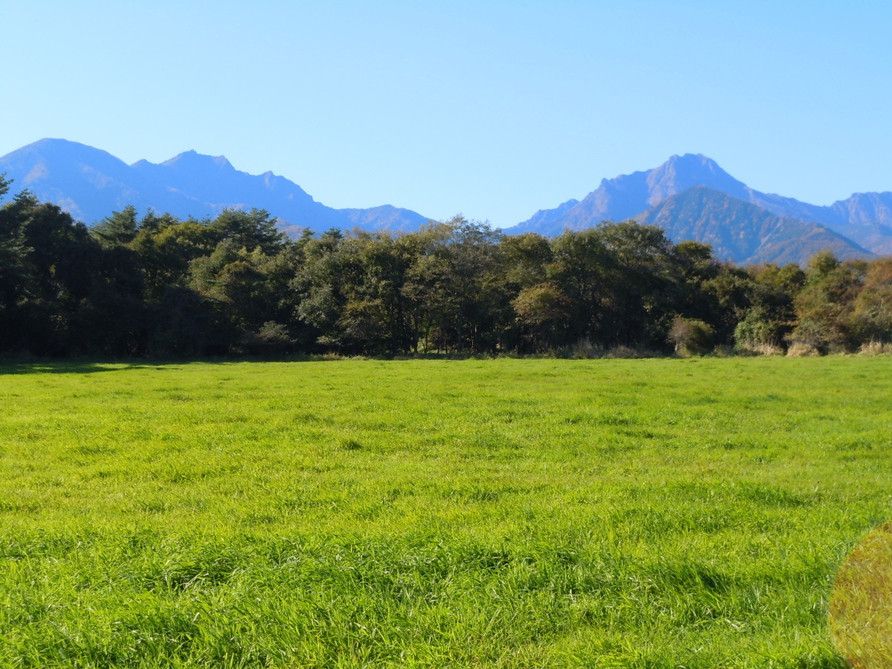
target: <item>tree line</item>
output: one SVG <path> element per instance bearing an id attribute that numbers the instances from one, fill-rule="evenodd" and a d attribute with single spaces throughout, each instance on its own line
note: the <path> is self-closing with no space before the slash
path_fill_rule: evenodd
<path id="1" fill-rule="evenodd" d="M 672 243 L 661 228 L 626 221 L 550 238 L 530 233 L 511 237 L 460 216 L 407 234 L 329 231 L 288 239 L 265 210 L 225 210 L 214 219 L 181 219 L 151 212 L 140 218 L 133 206 L 122 209 L 90 228 L 25 190 L 0 207 L 0 354 L 48 356 L 185 357 L 336 352 L 347 355 L 566 353 L 580 347 L 605 350 L 619 347 L 656 352 L 707 353 L 717 346 L 758 351 L 808 350 L 823 353 L 854 350 L 870 342 L 892 342 L 892 259 L 841 262 L 828 252 L 818 253 L 805 269 L 792 265 L 742 268 L 717 260 L 708 245 L 691 241 Z M 8 194 L 10 182 L 0 177 L 0 198 Z"/>

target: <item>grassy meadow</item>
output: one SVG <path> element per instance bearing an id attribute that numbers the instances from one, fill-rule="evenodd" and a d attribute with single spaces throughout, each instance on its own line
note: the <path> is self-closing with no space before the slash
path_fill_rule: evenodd
<path id="1" fill-rule="evenodd" d="M 826 612 L 836 573 L 850 551 L 871 529 L 892 517 L 892 357 L 605 360 L 326 361 L 285 363 L 95 364 L 0 365 L 0 667 L 637 667 L 830 669 L 844 667 L 831 645 Z"/>

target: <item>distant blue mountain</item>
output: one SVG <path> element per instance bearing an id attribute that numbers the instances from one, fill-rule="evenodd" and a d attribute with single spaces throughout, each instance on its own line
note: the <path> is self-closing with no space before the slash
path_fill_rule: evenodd
<path id="1" fill-rule="evenodd" d="M 840 259 L 873 258 L 872 254 L 849 239 L 818 223 L 807 223 L 793 218 L 778 216 L 762 207 L 705 186 L 694 186 L 667 198 L 634 218 L 638 222 L 662 227 L 672 241 L 695 240 L 710 244 L 717 257 L 745 265 L 769 262 L 781 264 L 804 263 L 821 250 L 831 250 Z"/>
<path id="2" fill-rule="evenodd" d="M 557 208 L 537 211 L 529 220 L 513 228 L 509 228 L 510 233 L 518 233 L 532 231 L 540 232 L 538 234 L 560 234 L 563 230 L 555 227 L 555 223 L 561 220 L 567 212 L 578 205 L 579 201 L 575 199 L 571 199 L 561 204 Z"/>
<path id="3" fill-rule="evenodd" d="M 509 234 L 533 232 L 549 236 L 596 226 L 605 220 L 621 221 L 632 218 L 662 226 L 673 240 L 693 239 L 713 244 L 720 257 L 738 262 L 802 262 L 820 248 L 833 248 L 842 258 L 892 254 L 892 193 L 861 193 L 829 206 L 817 206 L 782 196 L 757 192 L 731 176 L 705 155 L 674 156 L 657 168 L 603 180 L 598 188 L 580 201 L 570 200 L 555 208 L 537 211 L 530 219 L 504 231 Z M 90 225 L 131 204 L 142 214 L 151 209 L 184 218 L 214 217 L 226 208 L 264 208 L 280 220 L 281 228 L 295 235 L 304 227 L 320 232 L 330 228 L 398 231 L 413 231 L 429 221 L 424 215 L 389 205 L 363 209 L 334 209 L 317 202 L 295 183 L 269 172 L 256 176 L 236 170 L 226 158 L 206 156 L 190 150 L 158 165 L 142 160 L 130 166 L 105 151 L 61 139 L 44 139 L 0 158 L 0 171 L 14 180 L 12 192 L 28 189 L 42 200 L 53 202 Z"/>
<path id="4" fill-rule="evenodd" d="M 693 186 L 703 185 L 741 199 L 747 200 L 747 187 L 723 171 L 715 162 L 704 156 L 688 154 L 684 156 L 674 156 L 661 166 L 647 171 L 640 171 L 610 179 L 602 179 L 600 187 L 569 208 L 566 202 L 553 210 L 540 210 L 531 219 L 506 230 L 510 233 L 532 231 L 551 235 L 560 234 L 564 229 L 579 230 L 593 227 L 605 220 L 618 221 L 630 219 L 671 196 L 682 192 Z M 543 228 L 542 222 L 547 222 Z"/>
<path id="5" fill-rule="evenodd" d="M 214 217 L 226 208 L 263 208 L 278 218 L 284 228 L 310 228 L 318 232 L 334 227 L 349 229 L 359 226 L 366 230 L 408 231 L 417 229 L 430 219 L 415 212 L 386 205 L 369 209 L 334 209 L 317 202 L 294 182 L 270 172 L 255 176 L 236 170 L 224 156 L 212 157 L 188 151 L 158 165 L 142 160 L 130 166 L 105 151 L 74 142 L 58 139 L 44 139 L 0 157 L 0 171 L 14 180 L 12 192 L 28 189 L 40 199 L 56 203 L 78 220 L 91 224 L 131 204 L 142 214 L 151 209 L 159 213 L 168 212 L 180 218 Z"/>
<path id="6" fill-rule="evenodd" d="M 892 192 L 855 194 L 848 199 L 829 206 L 817 206 L 778 195 L 762 193 L 750 188 L 727 173 L 714 161 L 703 155 L 686 154 L 682 156 L 674 156 L 657 168 L 603 180 L 598 188 L 570 207 L 567 202 L 554 209 L 538 211 L 528 220 L 505 230 L 509 234 L 532 232 L 555 236 L 566 229 L 579 230 L 596 226 L 606 220 L 619 221 L 637 217 L 668 199 L 699 185 L 751 204 L 779 218 L 794 219 L 808 224 L 817 223 L 852 241 L 875 254 L 892 256 Z M 721 224 L 713 209 L 709 216 L 716 225 Z M 660 219 L 665 225 L 669 220 L 664 213 Z M 735 226 L 741 221 L 735 218 Z"/>

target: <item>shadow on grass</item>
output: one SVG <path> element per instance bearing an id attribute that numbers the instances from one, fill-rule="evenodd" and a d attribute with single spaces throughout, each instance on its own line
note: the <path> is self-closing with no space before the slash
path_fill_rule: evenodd
<path id="1" fill-rule="evenodd" d="M 0 360 L 0 376 L 22 374 L 84 374 L 130 370 L 168 368 L 198 363 L 216 365 L 228 365 L 249 362 L 313 362 L 342 360 L 348 358 L 326 355 L 301 355 L 297 356 L 262 357 L 228 357 L 183 359 L 185 358 L 155 359 L 137 361 L 133 360 L 54 360 L 20 361 Z"/>
<path id="2" fill-rule="evenodd" d="M 109 363 L 65 362 L 41 362 L 37 363 L 0 363 L 0 375 L 31 374 L 85 374 L 101 372 L 110 372 L 134 369 L 145 369 L 161 366 L 154 364 L 131 364 Z"/>
<path id="3" fill-rule="evenodd" d="M 140 369 L 156 369 L 193 364 L 226 365 L 245 363 L 276 363 L 331 362 L 350 360 L 362 360 L 383 362 L 428 360 L 435 361 L 451 361 L 513 359 L 572 359 L 550 354 L 480 353 L 421 353 L 394 355 L 357 355 L 333 353 L 295 354 L 256 356 L 240 355 L 200 358 L 96 359 L 36 359 L 29 357 L 0 359 L 0 376 L 20 374 L 83 374 Z M 622 357 L 608 353 L 605 358 Z M 643 357 L 640 355 L 632 355 L 628 357 Z"/>

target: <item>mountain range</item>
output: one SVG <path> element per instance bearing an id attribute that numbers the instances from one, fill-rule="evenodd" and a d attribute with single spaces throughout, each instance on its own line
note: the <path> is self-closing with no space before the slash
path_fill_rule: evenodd
<path id="1" fill-rule="evenodd" d="M 673 157 L 657 168 L 603 180 L 598 188 L 579 201 L 570 200 L 553 209 L 538 211 L 528 220 L 505 230 L 509 234 L 532 232 L 548 235 L 560 234 L 565 229 L 580 230 L 592 227 L 605 220 L 619 221 L 633 218 L 641 222 L 660 225 L 674 241 L 693 239 L 712 244 L 718 256 L 744 264 L 759 262 L 802 262 L 819 250 L 831 248 L 841 257 L 847 258 L 892 255 L 892 192 L 857 194 L 828 206 L 813 205 L 779 195 L 762 193 L 747 186 L 727 173 L 714 161 L 703 155 L 688 154 Z"/>
<path id="2" fill-rule="evenodd" d="M 14 180 L 13 191 L 28 189 L 41 200 L 54 202 L 77 219 L 89 224 L 96 223 L 113 212 L 132 204 L 141 214 L 151 209 L 159 213 L 166 212 L 183 219 L 213 217 L 226 208 L 263 208 L 278 218 L 283 229 L 310 227 L 318 232 L 334 227 L 349 229 L 358 226 L 368 230 L 413 230 L 427 222 L 427 218 L 415 212 L 387 205 L 366 209 L 334 209 L 317 202 L 298 185 L 287 179 L 269 172 L 253 175 L 236 170 L 224 156 L 214 157 L 187 151 L 159 164 L 142 160 L 130 165 L 104 151 L 79 143 L 57 139 L 44 139 L 0 157 L 0 171 Z"/>
<path id="3" fill-rule="evenodd" d="M 579 200 L 572 199 L 552 209 L 539 210 L 530 219 L 504 230 L 507 234 L 534 232 L 548 236 L 594 227 L 606 220 L 634 220 L 663 227 L 674 242 L 690 239 L 711 244 L 719 258 L 743 264 L 805 262 L 816 252 L 830 248 L 841 258 L 865 258 L 892 254 L 892 193 L 859 193 L 828 206 L 813 205 L 778 195 L 758 192 L 729 175 L 714 161 L 702 155 L 688 154 L 672 157 L 657 168 L 603 180 L 598 188 Z M 26 188 L 42 200 L 54 202 L 80 220 L 92 224 L 132 203 L 140 211 L 168 212 L 180 218 L 213 217 L 225 208 L 263 208 L 278 218 L 283 230 L 294 232 L 306 227 L 319 232 L 331 228 L 400 232 L 414 231 L 430 219 L 410 210 L 387 205 L 363 209 L 334 209 L 317 202 L 294 182 L 269 172 L 257 176 L 236 170 L 226 158 L 206 156 L 189 150 L 159 165 L 142 160 L 130 165 L 102 150 L 66 140 L 44 139 L 0 157 L 0 171 L 14 180 L 13 193 Z"/>

